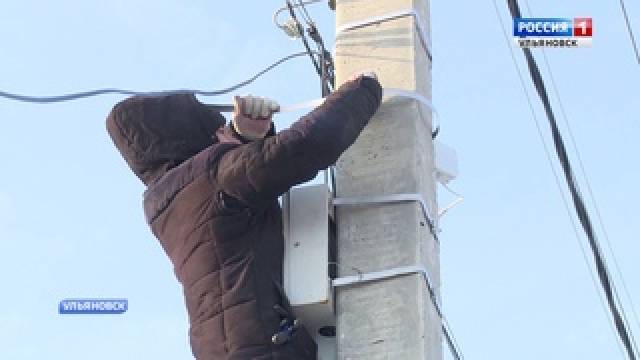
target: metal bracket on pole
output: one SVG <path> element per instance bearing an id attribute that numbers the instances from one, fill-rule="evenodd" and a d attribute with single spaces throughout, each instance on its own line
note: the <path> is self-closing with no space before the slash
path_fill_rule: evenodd
<path id="1" fill-rule="evenodd" d="M 373 24 L 377 24 L 403 17 L 410 16 L 414 18 L 415 25 L 420 38 L 421 43 L 426 52 L 426 54 L 430 62 L 432 62 L 432 54 L 428 39 L 429 38 L 423 24 L 425 24 L 422 20 L 421 16 L 413 9 L 406 9 L 370 18 L 364 20 L 351 22 L 338 27 L 336 30 L 336 38 L 342 33 L 351 30 L 368 26 Z"/>
<path id="2" fill-rule="evenodd" d="M 439 245 L 438 230 L 425 200 L 421 194 L 415 193 L 407 193 L 403 194 L 397 194 L 373 196 L 353 197 L 334 198 L 332 202 L 334 206 L 354 206 L 372 204 L 380 204 L 404 202 L 416 202 L 420 205 L 424 219 L 427 223 L 428 227 L 436 242 Z"/>

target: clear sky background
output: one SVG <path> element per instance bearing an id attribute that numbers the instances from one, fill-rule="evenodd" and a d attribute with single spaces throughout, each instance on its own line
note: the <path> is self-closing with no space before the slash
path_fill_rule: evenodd
<path id="1" fill-rule="evenodd" d="M 442 219 L 442 296 L 446 314 L 467 359 L 624 359 L 580 248 L 587 245 L 584 237 L 576 238 L 531 116 L 490 0 L 457 2 L 439 1 L 432 3 L 433 95 L 442 126 L 440 139 L 458 150 L 461 176 L 451 184 L 466 200 Z M 0 100 L 0 315 L 0 359 L 22 360 L 41 359 L 191 359 L 187 335 L 187 320 L 181 291 L 168 260 L 145 223 L 141 207 L 143 186 L 127 167 L 108 137 L 103 120 L 120 97 L 105 96 L 55 105 L 36 105 Z M 271 15 L 282 1 L 235 2 L 158 0 L 152 1 L 21 1 L 0 1 L 0 89 L 24 94 L 47 95 L 105 87 L 119 87 L 143 90 L 182 88 L 218 89 L 240 82 L 276 59 L 303 49 L 272 24 Z M 611 242 L 631 296 L 640 306 L 639 182 L 640 126 L 638 119 L 640 69 L 634 57 L 617 1 L 529 1 L 534 15 L 553 17 L 592 16 L 594 23 L 593 48 L 547 50 L 547 54 Z M 268 96 L 287 104 L 317 98 L 320 87 L 308 59 L 302 58 L 286 64 L 240 92 Z M 74 297 L 122 297 L 130 300 L 130 311 L 120 316 L 63 316 L 56 313 L 59 300 Z M 333 44 L 334 16 L 323 3 L 310 8 L 330 48 Z M 626 1 L 635 30 L 640 33 L 640 3 Z M 545 135 L 550 131 L 525 73 L 536 111 Z M 640 326 L 626 300 L 633 331 L 640 337 Z M 276 117 L 281 128 L 295 120 L 296 114 Z M 511 31 L 505 1 L 499 1 L 501 15 Z M 548 82 L 548 71 L 539 51 L 535 52 Z M 202 100 L 228 103 L 230 96 Z M 614 269 L 600 226 L 598 232 Z M 518 49 L 517 61 L 524 70 L 524 59 Z M 624 294 L 620 278 L 614 270 L 619 291 Z M 452 198 L 442 192 L 441 206 Z M 551 92 L 558 116 L 557 93 Z"/>

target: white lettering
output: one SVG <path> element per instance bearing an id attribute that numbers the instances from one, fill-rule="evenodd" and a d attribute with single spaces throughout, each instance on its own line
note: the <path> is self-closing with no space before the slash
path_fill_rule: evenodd
<path id="1" fill-rule="evenodd" d="M 521 22 L 517 25 L 519 25 L 519 29 L 517 30 L 520 32 L 524 32 L 522 31 L 527 30 L 527 23 Z"/>
<path id="2" fill-rule="evenodd" d="M 564 32 L 568 31 L 568 24 L 563 21 L 530 21 L 526 22 L 522 22 L 518 23 L 518 32 L 537 33 L 555 33 Z"/>

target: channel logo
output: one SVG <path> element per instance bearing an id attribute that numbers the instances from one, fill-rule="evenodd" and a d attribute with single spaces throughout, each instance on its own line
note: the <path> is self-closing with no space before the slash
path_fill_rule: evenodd
<path id="1" fill-rule="evenodd" d="M 515 18 L 513 32 L 514 40 L 518 46 L 525 48 L 545 47 L 560 48 L 591 47 L 593 29 L 592 18 L 588 17 L 572 18 Z"/>

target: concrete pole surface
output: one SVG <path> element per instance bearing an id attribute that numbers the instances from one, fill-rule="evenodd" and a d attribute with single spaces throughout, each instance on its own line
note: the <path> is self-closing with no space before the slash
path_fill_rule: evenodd
<path id="1" fill-rule="evenodd" d="M 427 292 L 423 279 L 418 275 L 411 275 L 337 289 L 336 300 L 338 359 L 442 360 L 441 325 Z M 338 197 L 343 197 L 408 193 L 421 193 L 428 202 L 431 214 L 437 214 L 431 115 L 430 111 L 418 102 L 406 99 L 387 100 L 353 146 L 336 163 L 336 189 Z M 353 267 L 363 272 L 386 270 L 400 266 L 424 264 L 429 271 L 439 295 L 439 246 L 430 234 L 417 203 L 337 207 L 339 276 L 354 275 Z M 338 34 L 336 41 L 336 74 L 338 85 L 357 71 L 374 70 L 385 88 L 398 88 L 416 92 L 431 99 L 431 78 L 430 63 L 417 31 L 414 17 L 408 16 Z M 421 24 L 430 33 L 428 0 L 338 0 L 336 6 L 337 26 L 406 9 L 414 9 L 426 23 Z"/>

